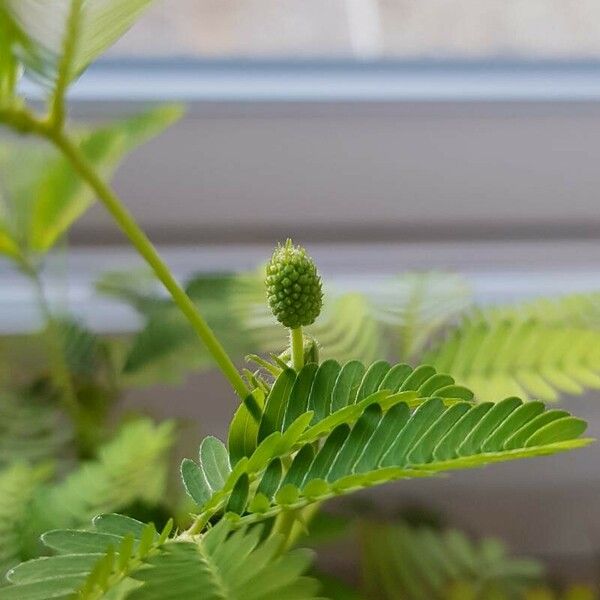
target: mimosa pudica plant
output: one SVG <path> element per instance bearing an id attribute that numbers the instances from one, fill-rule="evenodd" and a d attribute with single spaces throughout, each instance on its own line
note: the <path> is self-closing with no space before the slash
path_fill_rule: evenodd
<path id="1" fill-rule="evenodd" d="M 241 400 L 230 426 L 227 445 L 210 435 L 201 442 L 197 459 L 185 459 L 180 467 L 184 486 L 196 505 L 189 528 L 176 530 L 171 519 L 159 532 L 154 525 L 116 514 L 97 515 L 89 528 L 53 530 L 42 535 L 44 545 L 56 554 L 22 563 L 8 572 L 9 586 L 0 589 L 0 599 L 45 600 L 49 598 L 166 600 L 183 598 L 244 600 L 307 599 L 318 598 L 318 582 L 304 574 L 311 557 L 303 550 L 289 549 L 318 506 L 327 499 L 397 480 L 430 476 L 449 470 L 474 467 L 500 461 L 551 454 L 587 445 L 591 440 L 581 437 L 587 424 L 563 411 L 548 411 L 541 402 L 524 402 L 517 397 L 474 405 L 472 392 L 429 365 L 410 366 L 402 363 L 320 360 L 318 351 L 305 353 L 301 325 L 317 317 L 320 291 L 315 270 L 301 248 L 280 254 L 276 273 L 287 271 L 309 278 L 296 288 L 280 280 L 275 293 L 286 303 L 275 311 L 291 329 L 290 361 L 275 357 L 256 372 L 240 372 L 203 316 L 105 178 L 105 172 L 97 162 L 98 147 L 86 144 L 68 127 L 66 93 L 72 81 L 134 22 L 149 0 L 0 0 L 0 121 L 17 133 L 42 138 L 55 148 L 86 191 L 99 199 L 134 247 L 147 262 Z M 77 202 L 66 209 L 58 195 L 36 221 L 42 238 L 60 223 L 71 221 L 85 209 Z M 23 70 L 43 86 L 47 99 L 47 113 L 37 115 L 17 93 L 17 83 Z M 19 245 L 10 228 L 3 227 L 0 244 L 5 255 L 19 253 Z"/>

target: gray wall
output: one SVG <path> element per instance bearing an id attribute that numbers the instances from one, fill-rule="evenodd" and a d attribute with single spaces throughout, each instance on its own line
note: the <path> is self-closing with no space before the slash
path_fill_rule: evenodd
<path id="1" fill-rule="evenodd" d="M 519 238 L 597 237 L 600 232 L 598 146 L 600 135 L 600 106 L 592 102 L 438 103 L 284 104 L 234 103 L 218 106 L 205 103 L 193 104 L 187 117 L 166 134 L 135 153 L 116 177 L 116 188 L 155 238 L 161 242 L 268 241 L 289 233 L 320 240 Z M 74 240 L 80 242 L 103 242 L 121 239 L 102 209 L 97 206 L 75 227 Z M 100 110 L 92 105 L 79 106 L 80 116 L 97 116 L 99 112 L 119 112 L 133 107 L 105 105 Z"/>

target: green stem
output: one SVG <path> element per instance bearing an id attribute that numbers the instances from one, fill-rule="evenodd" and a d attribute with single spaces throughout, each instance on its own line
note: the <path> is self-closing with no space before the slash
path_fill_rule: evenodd
<path id="1" fill-rule="evenodd" d="M 95 192 L 132 244 L 151 267 L 158 278 L 166 288 L 181 311 L 185 315 L 223 373 L 239 396 L 244 400 L 250 392 L 229 356 L 193 302 L 175 279 L 168 267 L 126 207 L 94 170 L 78 147 L 63 133 L 48 128 L 46 135 L 62 152 L 74 168 Z"/>
<path id="2" fill-rule="evenodd" d="M 291 355 L 293 368 L 297 373 L 301 370 L 304 364 L 304 345 L 302 327 L 298 327 L 290 330 L 291 346 Z"/>

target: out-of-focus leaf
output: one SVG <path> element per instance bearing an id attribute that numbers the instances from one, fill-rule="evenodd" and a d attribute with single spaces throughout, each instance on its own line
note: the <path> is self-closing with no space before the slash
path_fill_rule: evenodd
<path id="1" fill-rule="evenodd" d="M 58 155 L 57 151 L 45 143 L 33 142 L 29 140 L 22 140 L 14 141 L 10 140 L 0 143 L 0 191 L 2 195 L 0 199 L 0 210 L 5 229 L 19 247 L 20 251 L 24 251 L 28 245 L 28 230 L 36 199 L 35 192 L 38 182 L 47 168 L 56 161 Z"/>
<path id="2" fill-rule="evenodd" d="M 453 600 L 508 600 L 512 598 L 521 598 L 528 587 L 538 582 L 543 572 L 542 566 L 533 560 L 512 557 L 498 540 L 490 538 L 475 543 L 458 530 L 438 531 L 425 527 L 414 528 L 403 525 L 379 525 L 370 523 L 364 526 L 363 541 L 363 565 L 364 583 L 368 596 L 380 600 L 422 600 L 426 599 Z"/>
<path id="3" fill-rule="evenodd" d="M 456 274 L 436 272 L 409 272 L 378 285 L 374 285 L 366 293 L 372 306 L 372 311 L 377 320 L 388 326 L 396 328 L 399 339 L 399 355 L 402 360 L 411 361 L 418 355 L 435 334 L 469 307 L 472 301 L 472 294 L 466 279 Z"/>
<path id="4" fill-rule="evenodd" d="M 0 107 L 10 104 L 13 100 L 15 87 L 19 73 L 19 66 L 16 60 L 13 52 L 14 32 L 11 23 L 6 19 L 2 19 L 2 14 L 0 11 Z"/>
<path id="5" fill-rule="evenodd" d="M 0 254 L 3 254 L 13 259 L 18 259 L 20 255 L 20 251 L 18 243 L 7 219 L 7 207 L 5 201 L 5 193 L 3 190 L 3 182 L 0 176 Z M 1 152 L 0 154 L 0 163 L 2 159 Z"/>
<path id="6" fill-rule="evenodd" d="M 429 273 L 409 273 L 401 277 L 383 281 L 365 292 L 331 290 L 319 321 L 304 329 L 308 340 L 316 340 L 321 361 L 330 358 L 343 361 L 354 359 L 369 363 L 389 354 L 392 335 L 400 331 L 405 352 L 413 354 L 440 328 L 447 324 L 469 300 L 465 282 L 458 276 Z M 134 337 L 125 365 L 128 379 L 148 383 L 180 380 L 183 372 L 213 366 L 212 360 L 175 307 L 144 285 L 139 288 L 123 274 L 110 274 L 99 282 L 98 289 L 133 306 L 146 317 L 145 327 Z M 185 290 L 198 305 L 230 354 L 236 359 L 253 352 L 278 353 L 287 345 L 286 332 L 272 315 L 265 301 L 263 269 L 237 274 L 199 274 L 189 280 Z M 290 361 L 285 352 L 279 358 Z"/>
<path id="7" fill-rule="evenodd" d="M 87 66 L 125 33 L 152 0 L 0 0 L 0 20 L 9 20 L 16 30 L 19 55 L 29 72 L 38 80 L 50 85 L 59 79 L 68 82 L 78 76 Z"/>
<path id="8" fill-rule="evenodd" d="M 497 321 L 476 317 L 472 319 L 467 319 L 425 356 L 424 360 L 442 371 L 450 373 L 461 383 L 473 390 L 480 401 L 496 401 L 507 396 L 515 395 L 553 401 L 559 398 L 560 393 L 581 394 L 585 388 L 600 389 L 600 333 L 597 329 L 548 324 L 533 320 Z"/>
<path id="9" fill-rule="evenodd" d="M 157 425 L 146 419 L 139 419 L 125 424 L 117 434 L 100 448 L 97 459 L 84 462 L 61 482 L 47 487 L 36 496 L 34 508 L 31 512 L 31 520 L 36 523 L 39 533 L 52 528 L 78 526 L 99 513 L 123 509 L 137 500 L 154 506 L 164 500 L 168 470 L 168 457 L 173 441 L 173 422 L 165 422 Z"/>
<path id="10" fill-rule="evenodd" d="M 344 516 L 324 511 L 319 511 L 312 518 L 306 530 L 299 539 L 298 545 L 305 547 L 314 547 L 325 544 L 338 542 L 354 533 L 356 524 L 354 519 Z"/>
<path id="11" fill-rule="evenodd" d="M 45 397 L 43 401 L 34 397 L 11 395 L 4 392 L 0 397 L 0 467 L 18 461 L 24 461 L 33 464 L 65 457 L 68 445 L 72 442 L 72 431 L 55 402 Z"/>
<path id="12" fill-rule="evenodd" d="M 157 294 L 152 295 L 149 289 L 139 294 L 113 276 L 106 287 L 104 279 L 99 286 L 100 291 L 126 301 L 147 317 L 146 326 L 135 336 L 124 360 L 124 385 L 147 385 L 157 382 L 177 382 L 187 373 L 193 370 L 213 366 L 212 358 L 180 312 L 170 301 Z M 238 335 L 243 328 L 240 318 L 238 291 L 243 293 L 246 283 L 245 278 L 229 275 L 214 274 L 198 280 L 191 280 L 185 288 L 191 299 L 198 302 L 207 321 L 216 332 L 226 349 L 236 357 L 243 356 L 253 350 L 251 335 Z"/>
<path id="13" fill-rule="evenodd" d="M 5 142 L 0 147 L 0 189 L 4 197 L 3 207 L 0 213 L 0 251 L 10 255 L 47 252 L 68 229 L 89 207 L 95 199 L 94 191 L 75 172 L 66 158 L 49 146 L 19 142 Z M 109 178 L 126 154 L 163 131 L 181 116 L 182 108 L 176 104 L 153 109 L 121 121 L 97 128 L 79 136 L 79 145 L 82 152 L 100 175 Z"/>
<path id="14" fill-rule="evenodd" d="M 18 246 L 16 242 L 11 236 L 6 227 L 5 224 L 0 221 L 0 253 L 15 259 L 19 257 L 20 253 Z"/>
<path id="15" fill-rule="evenodd" d="M 15 463 L 0 470 L 0 588 L 3 584 L 6 571 L 23 559 L 31 557 L 30 536 L 26 535 L 28 527 L 30 509 L 32 500 L 38 489 L 51 473 L 51 469 L 46 466 L 31 467 L 24 463 Z"/>
<path id="16" fill-rule="evenodd" d="M 126 302 L 142 315 L 148 315 L 152 309 L 164 305 L 165 297 L 162 289 L 153 272 L 149 269 L 139 269 L 126 272 L 109 272 L 102 275 L 95 285 L 97 291 L 102 294 Z"/>
<path id="17" fill-rule="evenodd" d="M 39 252 L 46 252 L 69 227 L 74 221 L 84 213 L 94 200 L 94 192 L 76 174 L 67 160 L 60 155 L 45 171 L 33 191 L 36 199 L 29 229 L 29 245 L 32 250 Z M 109 177 L 122 158 L 136 147 L 162 132 L 182 115 L 182 108 L 178 106 L 161 107 L 94 131 L 81 139 L 80 148 L 88 160 L 103 177 Z"/>
<path id="18" fill-rule="evenodd" d="M 330 600 L 365 600 L 364 596 L 344 582 L 337 578 L 323 573 L 318 572 L 313 574 L 319 581 L 321 585 L 321 594 L 326 598 Z"/>
<path id="19" fill-rule="evenodd" d="M 547 587 L 536 587 L 526 591 L 524 596 L 524 600 L 598 600 L 598 592 L 591 588 L 583 585 L 575 585 L 560 592 Z"/>

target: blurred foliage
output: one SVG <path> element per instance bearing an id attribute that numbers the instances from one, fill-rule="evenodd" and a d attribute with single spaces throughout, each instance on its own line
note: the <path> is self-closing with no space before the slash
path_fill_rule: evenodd
<path id="1" fill-rule="evenodd" d="M 0 251 L 19 263 L 35 261 L 36 257 L 49 251 L 96 199 L 93 191 L 77 176 L 68 160 L 55 149 L 49 146 L 20 141 L 3 141 L 0 146 Z M 112 174 L 124 157 L 137 147 L 163 131 L 181 116 L 182 111 L 179 106 L 165 106 L 113 123 L 80 132 L 77 138 L 80 148 L 88 159 L 103 176 L 108 177 Z"/>
<path id="2" fill-rule="evenodd" d="M 0 469 L 0 587 L 4 582 L 4 574 L 13 566 L 22 560 L 35 555 L 35 548 L 37 544 L 36 536 L 31 531 L 30 519 L 31 505 L 37 492 L 45 480 L 49 478 L 51 471 L 51 467 L 47 466 L 32 467 L 25 463 L 16 462 L 7 467 Z"/>
<path id="3" fill-rule="evenodd" d="M 379 525 L 370 523 L 362 528 L 363 550 L 363 581 L 367 597 L 382 600 L 394 600 L 399 597 L 408 600 L 442 600 L 459 597 L 455 595 L 458 587 L 473 590 L 473 598 L 493 599 L 522 597 L 526 589 L 539 582 L 543 572 L 542 566 L 535 561 L 510 557 L 504 545 L 495 539 L 485 539 L 478 543 L 472 541 L 459 530 L 446 530 L 438 531 L 423 527 L 410 527 L 402 525 Z"/>
<path id="4" fill-rule="evenodd" d="M 119 396 L 118 378 L 119 366 L 112 355 L 109 343 L 79 322 L 69 317 L 57 317 L 39 334 L 0 336 L 0 354 L 2 358 L 4 397 L 0 399 L 0 413 L 4 412 L 7 418 L 0 425 L 0 445 L 7 448 L 4 461 L 11 457 L 10 448 L 17 447 L 14 456 L 32 460 L 35 453 L 55 455 L 53 448 L 70 441 L 77 444 L 79 454 L 85 457 L 93 455 L 94 449 L 107 435 L 106 422 L 111 409 Z M 77 404 L 76 423 L 64 404 L 63 391 L 53 375 L 52 369 L 54 356 L 49 355 L 53 351 L 60 352 Z M 56 336 L 56 344 L 49 349 L 43 342 L 50 334 Z"/>
<path id="5" fill-rule="evenodd" d="M 11 27 L 12 47 L 31 79 L 47 87 L 64 90 L 97 58 L 102 54 L 128 30 L 150 4 L 152 0 L 104 0 L 100 2 L 75 2 L 60 0 L 53 2 L 40 2 L 36 0 L 3 0 L 0 4 L 0 16 L 2 21 Z"/>
<path id="6" fill-rule="evenodd" d="M 580 395 L 587 388 L 600 389 L 600 329 L 551 324 L 540 320 L 517 318 L 511 321 L 504 320 L 483 318 L 467 319 L 441 343 L 425 355 L 424 360 L 439 369 L 453 374 L 460 382 L 475 390 L 482 399 L 492 399 L 514 396 L 534 398 L 547 401 L 557 401 L 561 394 Z"/>
<path id="7" fill-rule="evenodd" d="M 334 287 L 326 290 L 324 308 L 319 320 L 312 326 L 304 328 L 305 335 L 317 341 L 321 361 L 331 357 L 341 361 L 356 359 L 369 363 L 382 355 L 394 354 L 393 345 L 399 345 L 408 352 L 407 359 L 414 359 L 419 348 L 470 303 L 468 288 L 463 278 L 455 275 L 429 273 L 419 274 L 408 273 L 371 286 L 368 292 L 338 290 Z M 154 383 L 170 378 L 174 383 L 191 370 L 200 370 L 213 366 L 207 353 L 197 342 L 173 304 L 156 290 L 152 291 L 146 274 L 140 273 L 134 278 L 130 274 L 108 273 L 96 284 L 99 291 L 129 304 L 144 318 L 145 325 L 134 338 L 125 358 L 124 374 L 134 382 Z M 190 297 L 201 306 L 207 320 L 231 354 L 239 359 L 252 352 L 279 354 L 287 345 L 286 333 L 276 321 L 265 302 L 263 274 L 261 269 L 250 273 L 197 275 L 189 278 L 185 288 Z"/>
<path id="8" fill-rule="evenodd" d="M 5 392 L 0 397 L 0 466 L 23 461 L 32 464 L 36 464 L 49 460 L 57 460 L 68 455 L 73 438 L 71 425 L 55 402 L 43 400 L 33 395 L 17 395 Z"/>
<path id="9" fill-rule="evenodd" d="M 16 131 L 25 132 L 23 100 L 15 96 L 16 82 L 24 70 L 42 84 L 54 87 L 51 112 L 44 125 L 55 119 L 55 144 L 32 143 L 21 138 L 5 137 L 0 143 L 0 253 L 30 280 L 43 325 L 40 332 L 0 337 L 0 572 L 24 559 L 40 554 L 39 533 L 57 527 L 81 527 L 99 512 L 119 510 L 164 522 L 168 457 L 174 440 L 172 423 L 156 425 L 146 419 L 110 424 L 113 408 L 122 391 L 118 377 L 121 367 L 111 345 L 68 314 L 56 314 L 47 299 L 41 275 L 46 254 L 63 239 L 72 225 L 97 198 L 60 145 L 58 130 L 66 118 L 64 100 L 67 85 L 99 54 L 128 28 L 149 1 L 111 0 L 107 2 L 39 2 L 0 0 L 0 122 L 18 113 Z M 72 146 L 101 178 L 110 178 L 126 155 L 170 126 L 183 114 L 181 106 L 163 106 L 117 121 L 75 128 L 72 138 Z"/>
<path id="10" fill-rule="evenodd" d="M 408 273 L 376 282 L 366 290 L 341 291 L 332 286 L 327 292 L 323 314 L 316 324 L 305 329 L 305 335 L 317 341 L 321 359 L 373 361 L 375 357 L 387 356 L 395 360 L 429 363 L 474 390 L 479 401 L 497 401 L 511 395 L 555 402 L 562 394 L 579 395 L 589 388 L 600 389 L 600 293 L 576 294 L 554 299 L 539 299 L 503 306 L 475 308 L 464 280 L 460 276 L 437 273 Z M 105 275 L 98 283 L 99 290 L 131 305 L 144 317 L 144 325 L 126 352 L 124 374 L 136 383 L 152 383 L 168 379 L 177 382 L 188 372 L 209 368 L 211 363 L 207 354 L 198 344 L 171 302 L 152 289 L 141 274 L 138 293 L 136 280 L 119 273 Z M 279 353 L 286 345 L 285 335 L 265 305 L 261 270 L 254 273 L 195 275 L 185 285 L 189 294 L 206 312 L 208 321 L 223 339 L 228 351 L 239 359 L 250 352 Z"/>
<path id="11" fill-rule="evenodd" d="M 154 520 L 161 515 L 159 507 L 169 500 L 166 491 L 168 461 L 173 439 L 173 423 L 167 422 L 157 425 L 146 419 L 138 419 L 123 425 L 113 438 L 99 448 L 97 458 L 76 464 L 68 474 L 63 475 L 49 455 L 35 467 L 25 461 L 25 455 L 18 461 L 13 461 L 0 471 L 0 575 L 4 574 L 8 569 L 23 560 L 38 556 L 41 550 L 39 535 L 48 529 L 81 527 L 99 513 L 132 510 L 141 506 L 152 507 L 145 512 Z"/>
<path id="12" fill-rule="evenodd" d="M 344 529 L 337 541 L 346 546 L 351 542 L 349 536 L 358 537 L 361 562 L 361 582 L 358 588 L 326 573 L 318 573 L 326 596 L 332 600 L 573 600 L 598 600 L 598 594 L 589 586 L 575 585 L 562 589 L 547 584 L 545 569 L 539 561 L 511 556 L 502 542 L 494 538 L 486 538 L 476 542 L 459 530 L 423 525 L 410 525 L 401 521 L 393 523 L 359 519 L 355 521 L 353 530 Z M 317 530 L 321 527 L 319 521 L 313 524 Z M 330 542 L 336 537 L 328 536 Z"/>

